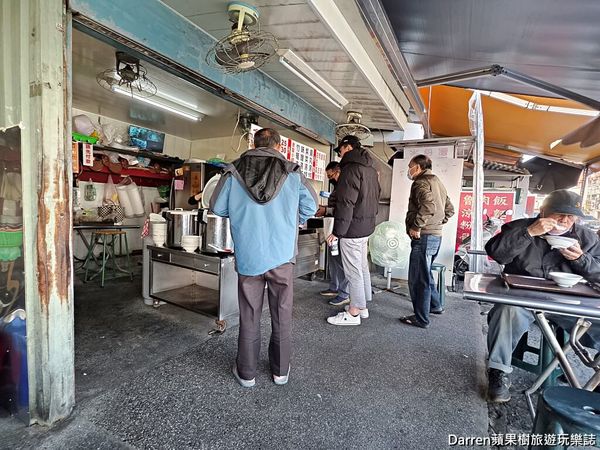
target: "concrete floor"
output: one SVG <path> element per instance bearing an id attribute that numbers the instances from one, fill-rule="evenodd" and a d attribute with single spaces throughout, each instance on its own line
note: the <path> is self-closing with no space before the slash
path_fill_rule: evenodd
<path id="1" fill-rule="evenodd" d="M 450 294 L 445 315 L 433 317 L 433 324 L 427 331 L 401 324 L 397 318 L 412 311 L 407 298 L 388 292 L 378 293 L 370 307 L 371 316 L 359 327 L 332 327 L 324 319 L 338 310 L 317 294 L 326 284 L 296 279 L 294 318 L 294 353 L 289 384 L 275 387 L 270 378 L 266 353 L 270 325 L 267 313 L 263 319 L 263 346 L 256 388 L 243 390 L 233 379 L 230 370 L 236 351 L 237 329 L 231 328 L 222 336 L 208 336 L 213 324 L 209 319 L 168 304 L 157 309 L 143 305 L 140 295 L 140 276 L 133 281 L 123 280 L 111 281 L 103 290 L 94 285 L 76 286 L 76 407 L 70 419 L 50 429 L 36 426 L 26 428 L 10 420 L 0 420 L 0 448 L 72 448 L 176 448 L 361 448 L 438 449 L 447 447 L 447 435 L 488 436 L 488 410 L 482 394 L 485 388 L 484 358 L 485 354 L 479 305 Z M 384 285 L 385 280 L 378 278 L 376 284 Z"/>

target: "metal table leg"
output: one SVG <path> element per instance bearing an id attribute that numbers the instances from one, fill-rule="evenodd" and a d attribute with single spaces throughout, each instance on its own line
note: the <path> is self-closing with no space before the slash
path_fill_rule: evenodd
<path id="1" fill-rule="evenodd" d="M 528 406 L 532 419 L 535 418 L 535 407 L 531 398 L 532 395 L 543 385 L 545 381 L 553 372 L 560 363 L 558 355 L 558 352 L 554 351 L 555 356 L 549 364 L 547 365 L 531 387 L 523 393 L 525 394 Z M 590 326 L 590 322 L 579 319 L 578 321 L 571 331 L 572 339 L 561 348 L 554 334 L 543 313 L 538 313 L 541 314 L 556 344 L 566 358 L 566 354 L 573 349 L 572 344 L 571 343 L 575 336 L 577 341 L 586 333 Z M 567 372 L 562 364 L 561 366 L 566 374 Z M 554 350 L 555 346 L 553 345 L 551 340 L 549 340 Z M 544 333 L 544 337 L 546 337 L 546 333 Z M 570 363 L 567 362 L 570 368 Z M 543 331 L 541 324 L 540 327 Z"/>

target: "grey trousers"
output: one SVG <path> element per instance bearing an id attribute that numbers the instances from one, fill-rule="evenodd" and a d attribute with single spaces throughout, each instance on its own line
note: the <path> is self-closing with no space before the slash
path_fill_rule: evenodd
<path id="1" fill-rule="evenodd" d="M 533 313 L 525 308 L 503 305 L 495 305 L 488 315 L 488 367 L 500 370 L 506 373 L 511 373 L 513 369 L 511 365 L 513 351 L 521 338 L 535 320 Z M 592 326 L 580 340 L 583 345 L 591 348 L 600 349 L 600 322 L 591 320 Z M 548 321 L 570 332 L 577 321 L 576 317 L 557 315 L 547 315 Z"/>
<path id="2" fill-rule="evenodd" d="M 368 252 L 367 243 L 369 237 L 361 238 L 342 238 L 339 240 L 344 272 L 349 285 L 349 290 L 351 305 L 358 308 L 363 309 L 367 307 L 366 301 L 372 301 L 372 288 L 367 256 Z"/>
<path id="3" fill-rule="evenodd" d="M 270 366 L 272 374 L 279 376 L 287 375 L 289 369 L 291 353 L 292 312 L 293 300 L 293 280 L 294 266 L 290 263 L 286 263 L 261 275 L 255 276 L 238 275 L 238 297 L 240 316 L 237 357 L 236 361 L 238 373 L 242 379 L 249 380 L 255 378 L 261 342 L 260 331 L 260 322 L 264 297 L 265 284 L 267 287 L 267 293 L 271 318 L 272 331 L 269 346 L 269 354 Z"/>

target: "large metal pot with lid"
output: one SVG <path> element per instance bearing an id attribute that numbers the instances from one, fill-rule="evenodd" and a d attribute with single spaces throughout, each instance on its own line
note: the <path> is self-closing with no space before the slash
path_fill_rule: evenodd
<path id="1" fill-rule="evenodd" d="M 229 218 L 222 217 L 209 213 L 207 209 L 203 209 L 201 216 L 201 219 L 203 223 L 202 230 L 202 244 L 201 248 L 202 252 L 213 253 L 220 253 L 225 252 L 229 253 L 233 252 L 234 248 L 233 240 L 231 235 Z"/>
<path id="2" fill-rule="evenodd" d="M 170 210 L 163 212 L 163 215 L 167 221 L 167 227 L 166 246 L 173 248 L 178 248 L 182 246 L 182 236 L 187 235 L 199 235 L 198 210 L 184 210 L 181 208 L 175 208 L 174 210 Z"/>

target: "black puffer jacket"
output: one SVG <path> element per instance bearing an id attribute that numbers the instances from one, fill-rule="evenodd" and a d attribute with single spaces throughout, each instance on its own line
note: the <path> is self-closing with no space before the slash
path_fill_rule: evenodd
<path id="1" fill-rule="evenodd" d="M 563 236 L 577 239 L 584 254 L 574 262 L 566 260 L 557 249 L 552 249 L 544 238 L 530 236 L 526 228 L 538 219 L 519 219 L 503 225 L 500 233 L 489 240 L 485 247 L 487 253 L 500 264 L 505 265 L 504 272 L 512 274 L 548 278 L 550 272 L 555 271 L 574 273 L 581 275 L 589 281 L 600 282 L 600 243 L 598 237 L 592 230 L 576 224 Z"/>
<path id="2" fill-rule="evenodd" d="M 373 165 L 373 161 L 367 150 L 361 148 L 352 150 L 344 155 L 340 163 L 341 172 L 336 189 L 336 196 L 333 234 L 338 237 L 347 238 L 357 238 L 366 237 L 372 234 L 374 230 L 380 192 L 377 172 Z"/>

